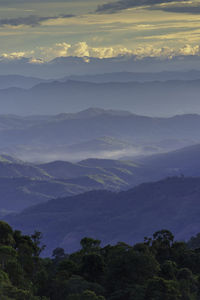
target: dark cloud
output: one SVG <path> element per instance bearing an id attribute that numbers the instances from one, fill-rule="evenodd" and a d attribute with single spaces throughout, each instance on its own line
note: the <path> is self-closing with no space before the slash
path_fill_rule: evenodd
<path id="1" fill-rule="evenodd" d="M 7 26 L 5 25 L 16 26 L 25 25 L 33 27 L 35 26 L 39 26 L 42 22 L 53 19 L 64 18 L 70 18 L 75 16 L 71 14 L 62 14 L 64 15 L 54 16 L 40 17 L 35 15 L 31 15 L 26 17 L 10 18 L 0 19 L 0 27 Z"/>
<path id="2" fill-rule="evenodd" d="M 102 4 L 104 5 L 99 5 L 96 11 L 96 12 L 101 13 L 115 13 L 115 12 L 130 8 L 143 6 L 160 4 L 165 3 L 169 3 L 175 1 L 173 0 L 121 0 L 119 1 L 110 3 Z"/>
<path id="3" fill-rule="evenodd" d="M 108 3 L 101 5 L 99 5 L 96 11 L 98 13 L 110 13 L 110 14 L 114 13 L 130 8 L 139 7 L 143 7 L 147 6 L 148 9 L 153 9 L 166 11 L 170 12 L 185 13 L 199 14 L 200 12 L 200 2 L 198 3 L 186 3 L 186 0 L 179 0 L 179 4 L 176 5 L 172 4 L 175 0 L 119 0 L 119 1 Z M 159 6 L 159 4 L 166 4 L 166 6 Z"/>
<path id="4" fill-rule="evenodd" d="M 12 4 L 23 3 L 48 3 L 48 2 L 50 3 L 51 2 L 56 3 L 60 2 L 65 3 L 73 1 L 74 0 L 0 0 L 0 4 L 4 4 L 8 5 L 10 4 L 14 5 Z"/>
<path id="5" fill-rule="evenodd" d="M 191 4 L 180 5 L 176 5 L 168 6 L 160 8 L 158 7 L 153 7 L 149 9 L 155 10 L 159 10 L 163 9 L 161 10 L 174 13 L 185 13 L 196 14 L 200 14 L 200 3 L 198 4 L 194 4 L 194 6 L 191 2 Z"/>

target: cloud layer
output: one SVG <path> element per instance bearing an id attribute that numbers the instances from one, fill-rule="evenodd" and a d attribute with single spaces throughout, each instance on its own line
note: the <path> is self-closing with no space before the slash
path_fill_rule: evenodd
<path id="1" fill-rule="evenodd" d="M 84 58 L 85 62 L 89 63 L 91 58 L 97 58 L 101 59 L 112 58 L 121 56 L 122 57 L 134 57 L 135 60 L 140 60 L 146 58 L 166 58 L 170 59 L 177 56 L 200 56 L 200 45 L 191 45 L 187 44 L 179 48 L 161 47 L 155 48 L 152 44 L 145 47 L 138 47 L 134 49 L 130 49 L 125 47 L 120 46 L 116 47 L 94 47 L 90 46 L 85 42 L 81 42 L 74 44 L 68 44 L 70 43 L 58 43 L 49 47 L 39 47 L 34 50 L 30 51 L 23 51 L 7 53 L 0 53 L 1 60 L 13 60 L 25 58 L 29 58 L 29 62 L 39 64 L 49 61 L 59 57 L 80 57 Z"/>
<path id="2" fill-rule="evenodd" d="M 200 2 L 198 1 L 194 2 L 194 1 L 181 0 L 177 1 L 171 0 L 119 0 L 119 1 L 108 3 L 101 5 L 99 5 L 96 11 L 98 13 L 110 13 L 110 14 L 119 12 L 120 11 L 131 8 L 143 7 L 149 9 L 161 10 L 169 12 L 182 13 L 199 14 L 200 12 Z"/>
<path id="3" fill-rule="evenodd" d="M 12 26 L 16 27 L 17 26 L 24 25 L 34 27 L 39 25 L 43 22 L 50 20 L 53 20 L 61 18 L 65 19 L 66 18 L 71 18 L 75 16 L 71 14 L 64 14 L 66 15 L 54 16 L 40 17 L 35 15 L 31 15 L 26 17 L 10 18 L 0 19 L 0 27 L 8 26 Z"/>

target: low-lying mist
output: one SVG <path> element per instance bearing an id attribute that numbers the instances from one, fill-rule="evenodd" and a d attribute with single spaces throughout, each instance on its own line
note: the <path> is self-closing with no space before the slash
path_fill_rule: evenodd
<path id="1" fill-rule="evenodd" d="M 65 161 L 76 162 L 90 158 L 107 159 L 121 159 L 129 157 L 133 158 L 139 156 L 145 155 L 149 155 L 154 153 L 156 152 L 150 151 L 145 151 L 141 149 L 123 149 L 123 150 L 101 151 L 94 152 L 90 151 L 85 151 L 76 153 L 70 152 L 64 152 L 66 153 L 60 152 L 39 152 L 29 151 L 23 153 L 17 152 L 14 153 L 14 156 L 21 160 L 29 162 L 36 163 L 58 161 Z"/>

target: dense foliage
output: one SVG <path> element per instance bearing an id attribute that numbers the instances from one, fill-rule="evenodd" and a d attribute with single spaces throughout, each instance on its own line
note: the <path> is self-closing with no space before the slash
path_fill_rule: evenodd
<path id="1" fill-rule="evenodd" d="M 0 223 L 0 300 L 7 300 L 14 299 L 19 300 L 45 300 L 49 299 L 56 300 L 102 300 L 106 299 L 111 300 L 150 300 L 148 299 L 157 300 L 190 300 L 200 299 L 200 252 L 198 248 L 192 249 L 185 242 L 176 242 L 171 232 L 167 230 L 162 230 L 154 233 L 153 238 L 145 238 L 143 243 L 136 244 L 133 246 L 120 242 L 114 246 L 108 245 L 104 247 L 100 247 L 100 241 L 90 238 L 83 238 L 81 241 L 81 249 L 71 254 L 66 254 L 62 248 L 57 248 L 53 251 L 52 258 L 41 258 L 40 255 L 45 246 L 40 246 L 41 234 L 37 232 L 30 236 L 22 235 L 20 231 L 13 231 L 11 227 L 6 223 L 2 221 Z"/>

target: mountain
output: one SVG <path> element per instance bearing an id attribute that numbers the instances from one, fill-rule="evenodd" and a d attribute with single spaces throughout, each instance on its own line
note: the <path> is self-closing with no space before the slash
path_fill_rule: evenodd
<path id="1" fill-rule="evenodd" d="M 4 211 L 20 211 L 30 206 L 35 203 L 41 203 L 53 198 L 71 196 L 88 191 L 94 190 L 125 191 L 141 183 L 160 180 L 166 177 L 177 176 L 187 176 L 200 177 L 200 145 L 193 146 L 184 148 L 176 151 L 145 157 L 139 157 L 132 161 L 104 159 L 88 159 L 75 163 L 63 161 L 57 161 L 40 164 L 32 164 L 24 162 L 9 156 L 3 155 L 0 156 L 0 214 Z"/>
<path id="2" fill-rule="evenodd" d="M 28 77 L 20 75 L 0 75 L 0 89 L 5 89 L 13 87 L 23 88 L 26 89 L 31 88 L 36 85 L 42 82 L 44 82 L 47 80 L 34 77 Z"/>
<path id="3" fill-rule="evenodd" d="M 96 83 L 117 82 L 136 82 L 157 81 L 180 80 L 193 80 L 200 79 L 200 71 L 196 70 L 190 70 L 188 71 L 165 71 L 153 73 L 147 72 L 121 72 L 107 73 L 87 75 L 74 75 L 66 76 L 62 78 L 57 78 L 57 81 L 64 82 L 68 80 L 77 81 L 83 81 Z M 35 77 L 26 76 L 9 74 L 10 75 L 0 75 L 0 89 L 6 89 L 14 87 L 25 89 L 29 89 L 41 83 L 50 82 L 56 81 L 52 78 L 47 79 Z"/>
<path id="4" fill-rule="evenodd" d="M 98 107 L 106 109 L 113 107 L 119 110 L 125 109 L 133 112 L 137 114 L 144 114 L 154 116 L 170 116 L 176 114 L 191 113 L 193 112 L 200 113 L 199 105 L 200 79 L 196 80 L 177 80 L 162 82 L 158 81 L 150 82 L 124 82 L 96 83 L 76 81 L 69 80 L 65 82 L 53 81 L 54 82 L 41 83 L 28 90 L 17 88 L 0 89 L 1 109 L 1 114 L 18 114 L 22 115 L 39 114 L 52 114 L 71 111 L 75 112 L 86 109 L 89 107 Z"/>
<path id="5" fill-rule="evenodd" d="M 88 156 L 88 152 L 92 154 L 90 156 L 94 155 L 95 152 L 99 158 L 99 154 L 100 156 L 102 151 L 104 154 L 105 152 L 110 151 L 123 151 L 121 150 L 128 151 L 139 151 L 138 146 L 118 139 L 112 137 L 106 136 L 98 138 L 91 140 L 85 141 L 81 143 L 74 144 L 68 147 L 68 151 L 70 151 L 74 153 L 81 153 L 86 152 Z"/>
<path id="6" fill-rule="evenodd" d="M 92 167 L 86 166 L 80 162 L 81 163 L 72 163 L 64 161 L 53 161 L 55 162 L 51 162 L 44 164 L 40 164 L 37 166 L 52 176 L 58 178 L 71 178 L 84 176 L 95 175 L 103 174 L 104 175 L 108 174 L 105 169 L 100 169 L 99 167 L 94 164 Z M 124 165 L 126 164 L 125 162 Z"/>
<path id="7" fill-rule="evenodd" d="M 65 76 L 90 74 L 91 75 L 99 73 L 101 74 L 111 72 L 121 72 L 122 70 L 126 72 L 135 72 L 139 73 L 143 72 L 145 73 L 160 72 L 164 70 L 171 72 L 185 72 L 185 70 L 199 70 L 200 68 L 198 55 L 179 55 L 167 58 L 150 57 L 138 58 L 138 56 L 130 55 L 120 55 L 120 56 L 108 58 L 80 57 L 70 56 L 72 57 L 59 57 L 47 62 L 40 60 L 34 61 L 29 58 L 23 57 L 15 59 L 8 59 L 1 57 L 0 66 L 0 75 L 11 74 L 17 74 L 25 76 L 38 77 L 48 79 L 57 78 L 61 78 Z"/>
<path id="8" fill-rule="evenodd" d="M 173 150 L 194 144 L 200 143 L 199 129 L 200 125 L 200 116 L 196 114 L 179 115 L 172 117 L 164 118 L 141 116 L 125 111 L 107 110 L 96 108 L 92 108 L 76 113 L 64 113 L 50 116 L 38 115 L 26 117 L 0 115 L 0 136 L 1 144 L 0 153 L 4 153 L 18 157 L 23 160 L 38 162 L 45 162 L 57 160 L 77 161 L 99 155 L 99 158 L 111 158 L 118 159 L 122 157 L 128 157 L 169 151 Z M 101 151 L 95 151 L 101 148 Z"/>
<path id="9" fill-rule="evenodd" d="M 180 80 L 193 80 L 200 79 L 200 71 L 196 70 L 191 70 L 189 71 L 172 71 L 152 72 L 154 73 L 148 72 L 125 72 L 105 73 L 101 74 L 85 75 L 76 75 L 66 76 L 59 81 L 63 81 L 70 80 L 92 82 L 96 83 L 117 82 L 134 82 L 159 81 Z"/>
<path id="10" fill-rule="evenodd" d="M 19 160 L 9 156 L 5 155 L 1 155 L 0 158 L 0 177 L 27 177 L 45 179 L 49 179 L 50 177 L 45 171 L 41 169 L 36 166 L 31 164 L 25 163 Z"/>
<path id="11" fill-rule="evenodd" d="M 100 163 L 94 163 L 91 167 L 87 165 L 89 161 L 85 161 L 75 164 L 69 162 L 57 161 L 45 164 L 38 165 L 26 163 L 6 155 L 2 155 L 0 158 L 0 215 L 6 211 L 20 211 L 34 204 L 43 202 L 53 198 L 79 194 L 87 191 L 104 189 L 116 191 L 128 189 L 130 181 L 139 180 L 139 175 L 134 176 L 134 171 L 137 167 L 134 163 L 126 162 L 108 161 L 106 165 L 104 160 L 104 167 L 100 167 Z"/>
<path id="12" fill-rule="evenodd" d="M 147 168 L 151 168 L 156 167 L 157 170 L 160 170 L 160 173 L 167 174 L 173 174 L 177 173 L 178 175 L 182 174 L 186 176 L 200 176 L 200 164 L 199 160 L 200 156 L 200 144 L 196 144 L 198 145 L 195 145 L 174 151 L 166 153 L 144 157 L 134 160 L 141 165 L 143 165 Z"/>
<path id="13" fill-rule="evenodd" d="M 45 116 L 41 115 L 24 117 L 10 114 L 4 115 L 1 114 L 0 117 L 0 132 L 4 131 L 5 130 L 20 130 L 28 128 L 32 126 L 41 124 L 48 121 L 49 120 L 49 116 Z"/>
<path id="14" fill-rule="evenodd" d="M 173 231 L 177 239 L 187 239 L 198 232 L 200 224 L 199 217 L 200 210 L 199 206 L 200 192 L 200 178 L 194 178 L 175 177 L 152 183 L 145 183 L 125 192 L 115 193 L 103 191 L 95 191 L 72 197 L 58 199 L 49 201 L 45 203 L 28 208 L 18 215 L 11 215 L 4 218 L 12 225 L 26 233 L 31 233 L 36 229 L 44 233 L 44 241 L 48 246 L 48 255 L 57 246 L 63 247 L 69 252 L 79 247 L 80 238 L 87 236 L 100 239 L 104 244 L 122 241 L 132 244 L 143 240 L 143 236 L 151 235 L 155 230 L 166 228 Z"/>

